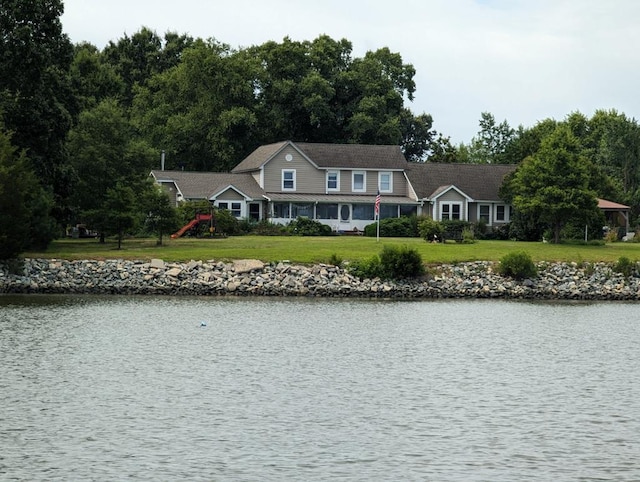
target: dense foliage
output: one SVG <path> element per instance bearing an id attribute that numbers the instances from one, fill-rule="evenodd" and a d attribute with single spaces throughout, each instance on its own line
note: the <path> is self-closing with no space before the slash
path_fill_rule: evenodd
<path id="1" fill-rule="evenodd" d="M 41 187 L 24 150 L 20 151 L 12 144 L 10 135 L 3 130 L 0 122 L 0 259 L 8 259 L 16 257 L 24 250 L 30 248 L 41 249 L 46 246 L 51 238 L 55 227 L 48 215 L 51 209 L 52 203 L 51 195 Z"/>
<path id="2" fill-rule="evenodd" d="M 207 40 L 173 32 L 160 36 L 148 27 L 110 42 L 102 50 L 86 42 L 73 46 L 61 29 L 62 0 L 4 1 L 0 11 L 0 116 L 16 150 L 5 159 L 27 156 L 10 167 L 19 187 L 21 180 L 30 179 L 33 192 L 18 199 L 15 213 L 36 211 L 27 235 L 21 228 L 12 231 L 26 237 L 11 252 L 33 243 L 46 244 L 68 226 L 88 222 L 103 235 L 113 234 L 121 238 L 139 229 L 154 230 L 160 237 L 169 226 L 150 225 L 147 201 L 154 197 L 146 178 L 164 150 L 168 169 L 228 171 L 259 145 L 284 140 L 338 143 L 400 144 L 408 161 L 444 162 L 505 163 L 521 165 L 502 193 L 517 208 L 512 217 L 510 238 L 539 239 L 550 228 L 554 239 L 577 236 L 586 222 L 596 237 L 600 220 L 593 208 L 596 195 L 632 206 L 634 216 L 640 215 L 640 125 L 617 111 L 597 110 L 590 119 L 576 111 L 563 120 L 544 119 L 533 126 L 513 128 L 488 112 L 481 113 L 478 133 L 468 145 L 452 146 L 447 136 L 433 129 L 433 118 L 427 113 L 414 113 L 405 105 L 416 95 L 415 68 L 385 46 L 355 57 L 350 41 L 322 35 L 310 41 L 287 39 L 236 49 L 214 39 Z M 380 226 L 382 236 L 414 236 L 418 228 L 415 220 L 384 220 Z M 129 215 L 121 205 L 119 222 L 106 215 L 115 193 L 133 193 Z M 231 232 L 247 232 L 248 222 L 224 227 Z M 266 232 L 279 231 L 265 225 Z M 420 234 L 429 239 L 438 234 Z"/>

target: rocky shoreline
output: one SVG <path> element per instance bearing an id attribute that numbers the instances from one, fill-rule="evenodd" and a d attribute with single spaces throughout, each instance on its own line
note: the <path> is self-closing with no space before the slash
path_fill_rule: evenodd
<path id="1" fill-rule="evenodd" d="M 539 263 L 539 277 L 518 281 L 498 275 L 495 271 L 495 264 L 490 262 L 472 262 L 429 267 L 429 275 L 419 280 L 392 281 L 376 279 L 359 280 L 342 268 L 329 265 L 300 266 L 285 262 L 266 264 L 256 260 L 240 260 L 232 262 L 204 261 L 193 261 L 186 263 L 170 263 L 157 259 L 146 261 L 112 260 L 96 261 L 87 260 L 73 261 L 50 259 L 25 259 L 23 273 L 11 274 L 5 265 L 0 264 L 0 293 L 83 294 L 232 296 L 287 296 L 384 298 L 393 299 L 483 298 L 557 300 L 640 300 L 640 278 L 624 276 L 613 271 L 611 265 L 604 263 Z"/>

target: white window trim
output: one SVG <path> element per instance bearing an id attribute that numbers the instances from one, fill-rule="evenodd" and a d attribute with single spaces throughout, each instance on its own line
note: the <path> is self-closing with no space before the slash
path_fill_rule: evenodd
<path id="1" fill-rule="evenodd" d="M 493 224 L 493 211 L 492 207 L 494 207 L 489 203 L 479 203 L 477 207 L 477 221 L 479 222 L 481 219 L 480 214 L 481 216 L 481 207 L 486 205 L 489 209 L 489 220 L 487 225 L 490 226 Z"/>
<path id="2" fill-rule="evenodd" d="M 389 171 L 382 171 L 378 173 L 378 188 L 381 194 L 382 193 L 392 193 L 393 191 L 393 172 Z M 387 190 L 383 190 L 381 184 L 381 180 L 383 175 L 388 175 L 389 177 L 389 189 Z"/>
<path id="3" fill-rule="evenodd" d="M 494 222 L 499 223 L 506 223 L 510 222 L 510 210 L 509 205 L 505 204 L 496 204 L 494 208 L 494 217 L 493 215 Z M 504 210 L 505 216 L 503 220 L 499 220 L 497 217 L 498 211 L 498 206 L 504 206 Z"/>
<path id="4" fill-rule="evenodd" d="M 232 208 L 234 203 L 240 203 L 240 216 L 237 218 L 242 218 L 246 217 L 246 203 L 242 201 L 236 200 L 227 200 L 221 199 L 223 200 L 216 200 L 214 204 L 217 208 L 221 209 L 225 209 L 231 213 L 234 212 Z M 227 204 L 227 207 L 221 207 L 220 204 Z"/>
<path id="5" fill-rule="evenodd" d="M 340 171 L 338 170 L 330 170 L 326 172 L 326 177 L 325 181 L 326 191 L 329 192 L 339 192 L 340 190 Z M 328 187 L 329 175 L 331 174 L 335 174 L 336 176 L 336 188 L 330 188 Z"/>
<path id="6" fill-rule="evenodd" d="M 367 183 L 366 176 L 366 171 L 353 171 L 352 174 L 352 192 L 366 192 Z M 361 189 L 356 189 L 355 186 L 355 176 L 360 173 L 363 177 L 363 188 Z"/>
<path id="7" fill-rule="evenodd" d="M 439 204 L 439 221 L 443 221 L 443 206 L 447 205 L 451 207 L 451 206 L 456 205 L 460 206 L 460 216 L 459 220 L 466 220 L 465 217 L 464 205 L 463 202 L 459 201 L 441 201 Z M 450 210 L 450 214 L 451 214 L 453 210 L 451 208 Z"/>
<path id="8" fill-rule="evenodd" d="M 297 182 L 296 181 L 296 170 L 294 169 L 283 169 L 281 173 L 281 187 L 282 191 L 296 191 Z M 285 188 L 285 173 L 292 173 L 293 175 L 293 188 Z"/>

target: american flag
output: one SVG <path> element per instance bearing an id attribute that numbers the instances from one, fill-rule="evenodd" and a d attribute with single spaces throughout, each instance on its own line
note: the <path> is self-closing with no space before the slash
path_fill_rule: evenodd
<path id="1" fill-rule="evenodd" d="M 380 193 L 378 190 L 377 195 L 375 201 L 375 214 L 379 216 L 381 198 Z"/>

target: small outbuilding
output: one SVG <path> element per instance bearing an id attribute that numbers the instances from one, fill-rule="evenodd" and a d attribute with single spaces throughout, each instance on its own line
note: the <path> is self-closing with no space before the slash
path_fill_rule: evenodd
<path id="1" fill-rule="evenodd" d="M 628 234 L 630 227 L 629 217 L 630 207 L 628 206 L 604 199 L 598 198 L 598 207 L 604 214 L 607 222 L 607 226 L 614 227 L 624 227 Z"/>

